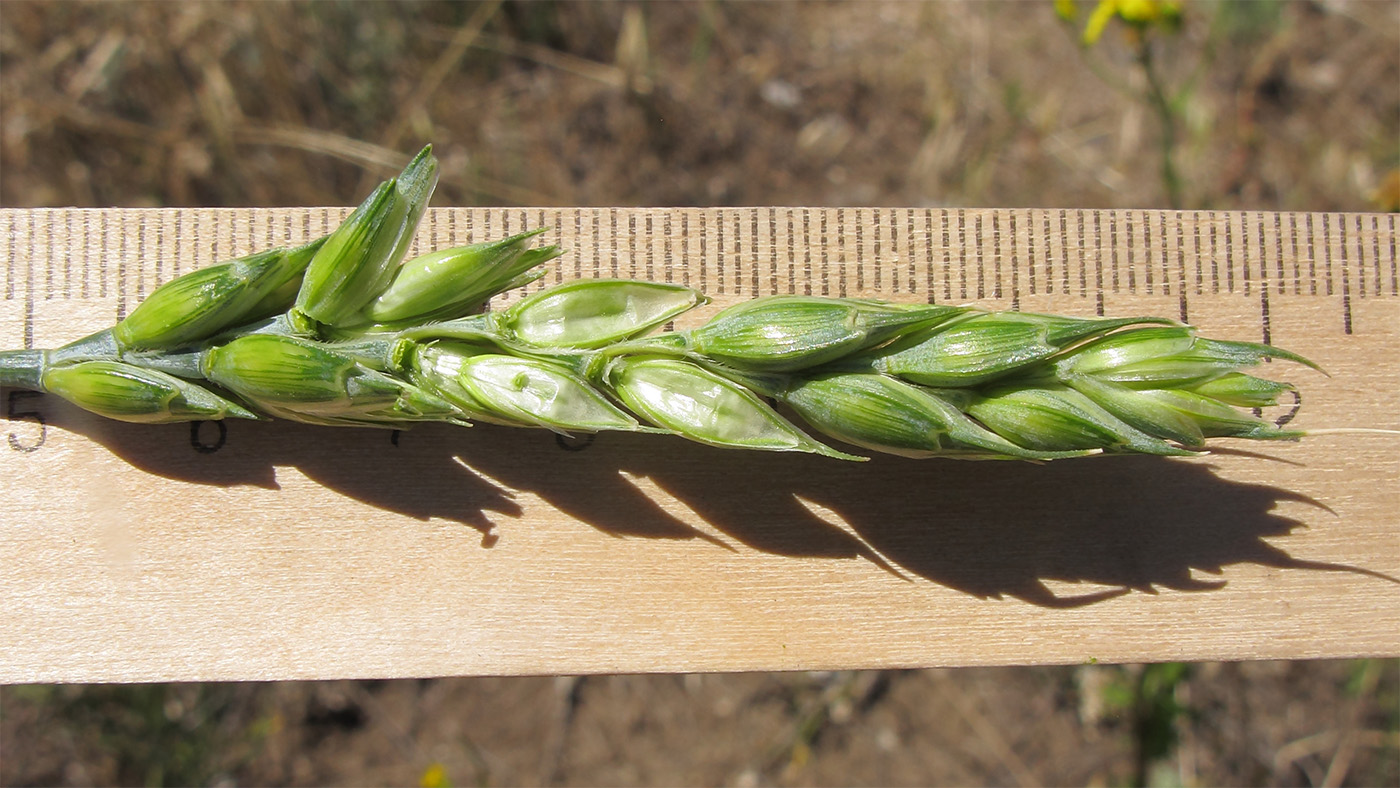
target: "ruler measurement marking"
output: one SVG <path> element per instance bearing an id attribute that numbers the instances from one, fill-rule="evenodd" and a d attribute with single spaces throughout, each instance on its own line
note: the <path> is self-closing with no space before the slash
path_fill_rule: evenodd
<path id="1" fill-rule="evenodd" d="M 1153 252 L 1151 243 L 1150 222 L 1147 212 L 1143 210 L 1142 217 L 1144 231 L 1142 241 L 1143 281 L 1146 294 L 1154 295 L 1154 279 L 1152 271 L 1152 262 Z M 1134 240 L 1131 231 L 1128 238 L 1129 248 L 1134 250 Z M 1130 220 L 1128 227 L 1133 229 L 1134 225 Z"/>
<path id="2" fill-rule="evenodd" d="M 33 349 L 35 338 L 35 308 L 34 255 L 26 256 L 23 340 L 23 349 Z M 29 241 L 31 245 L 37 242 L 37 213 L 31 212 L 29 216 Z"/>
<path id="3" fill-rule="evenodd" d="M 1231 216 L 1227 214 L 1225 222 L 1225 233 L 1224 244 L 1226 287 L 1227 292 L 1233 293 L 1235 284 L 1234 239 L 1235 235 Z"/>
<path id="4" fill-rule="evenodd" d="M 16 291 L 16 262 L 17 256 L 14 250 L 21 248 L 17 240 L 18 233 L 17 224 L 14 220 L 14 214 L 6 214 L 5 221 L 7 226 L 6 239 L 8 245 L 4 252 L 6 271 L 5 300 L 14 300 Z"/>
<path id="5" fill-rule="evenodd" d="M 54 248 L 55 243 L 52 222 L 45 222 L 43 229 L 45 240 L 44 244 L 46 265 L 44 291 L 43 296 L 45 300 L 51 300 L 53 293 L 54 261 L 55 263 Z"/>
<path id="6" fill-rule="evenodd" d="M 1332 250 L 1331 214 L 1322 214 L 1322 231 L 1323 255 L 1326 285 L 1326 295 L 1334 295 L 1334 262 Z M 1313 238 L 1314 248 L 1318 239 Z"/>
<path id="7" fill-rule="evenodd" d="M 629 213 L 627 218 L 628 222 L 628 238 L 627 242 L 628 256 L 628 278 L 635 279 L 637 274 L 636 270 L 637 250 L 636 216 L 635 213 Z M 616 213 L 613 211 L 613 225 L 615 234 L 616 220 Z M 614 234 L 614 244 L 616 244 L 616 239 Z"/>
<path id="8" fill-rule="evenodd" d="M 1138 291 L 1137 280 L 1137 268 L 1135 260 L 1134 225 L 1130 212 L 1124 212 L 1122 218 L 1127 254 L 1127 273 L 1128 291 L 1130 295 L 1136 295 Z"/>
<path id="9" fill-rule="evenodd" d="M 1391 267 L 1390 271 L 1391 281 L 1391 296 L 1400 295 L 1400 269 L 1400 261 L 1397 252 L 1397 236 L 1395 220 L 1395 214 L 1391 214 L 1388 219 L 1389 233 L 1389 246 Z"/>
<path id="10" fill-rule="evenodd" d="M 813 270 L 812 245 L 811 241 L 812 233 L 810 209 L 802 208 L 803 244 L 804 255 L 803 266 L 804 295 L 813 295 Z"/>
<path id="11" fill-rule="evenodd" d="M 1068 221 L 1068 215 L 1066 209 L 1060 209 L 1058 213 L 1059 225 L 1059 232 L 1058 236 L 1060 244 L 1061 260 L 1061 292 L 1066 295 L 1071 294 L 1071 281 L 1070 262 L 1072 257 L 1078 257 L 1082 269 L 1082 260 L 1083 248 L 1082 239 L 1078 246 L 1078 255 L 1072 255 L 1069 238 Z"/>
<path id="12" fill-rule="evenodd" d="M 860 219 L 860 213 L 858 209 L 855 227 L 855 253 L 856 287 L 857 291 L 863 293 L 865 289 L 865 268 L 868 262 L 867 257 L 864 253 L 864 244 L 863 223 Z M 845 227 L 844 209 L 839 209 L 838 214 L 841 226 Z M 842 245 L 844 250 L 844 243 L 845 233 L 843 228 L 842 237 Z"/>
<path id="13" fill-rule="evenodd" d="M 1019 274 L 1020 266 L 1017 262 L 1019 258 L 1017 256 L 1017 214 L 1013 212 L 1008 216 L 1009 232 L 1009 248 L 1012 261 L 1011 268 L 1012 284 L 1012 303 L 1011 307 L 1013 311 L 1020 311 L 1020 279 Z"/>
<path id="14" fill-rule="evenodd" d="M 992 217 L 993 258 L 994 268 L 994 283 L 993 298 L 1002 299 L 1002 276 L 1003 258 L 1001 246 L 1002 242 L 1000 223 L 1000 214 L 994 213 Z"/>
<path id="15" fill-rule="evenodd" d="M 785 212 L 786 250 L 787 264 L 787 294 L 795 294 L 797 277 L 796 262 L 796 241 L 793 210 L 789 208 Z"/>
<path id="16" fill-rule="evenodd" d="M 700 262 L 697 283 L 700 289 L 707 289 L 709 284 L 708 271 L 708 249 L 707 214 L 701 211 L 698 215 L 699 225 L 699 258 Z"/>
<path id="17" fill-rule="evenodd" d="M 1093 215 L 1094 221 L 1096 250 L 1095 257 L 1096 307 L 1096 314 L 1102 318 L 1105 314 L 1105 296 L 1104 287 L 1102 235 L 1101 220 L 1101 212 L 1095 210 Z"/>
<path id="18" fill-rule="evenodd" d="M 987 297 L 985 239 L 982 213 L 978 212 L 973 218 L 974 245 L 977 268 L 977 300 L 982 300 Z"/>
<path id="19" fill-rule="evenodd" d="M 1355 218 L 1355 243 L 1356 261 L 1358 268 L 1357 275 L 1358 297 L 1363 299 L 1367 297 L 1364 239 L 1364 227 L 1362 217 L 1358 214 Z"/>
<path id="20" fill-rule="evenodd" d="M 145 298 L 145 266 L 140 262 L 150 259 L 146 238 L 146 222 L 139 222 L 137 229 L 137 243 L 135 272 L 136 276 L 135 291 L 135 297 L 138 302 Z M 159 241 L 159 225 L 157 225 L 157 237 Z"/>
<path id="21" fill-rule="evenodd" d="M 1081 298 L 1087 297 L 1087 261 L 1086 257 L 1090 251 L 1087 245 L 1087 239 L 1085 231 L 1084 213 L 1082 209 L 1076 209 L 1076 228 L 1075 249 L 1078 253 L 1073 256 L 1077 259 L 1078 274 Z"/>
<path id="22" fill-rule="evenodd" d="M 65 253 L 63 261 L 64 278 L 63 297 L 71 300 L 73 291 L 72 286 L 72 262 L 74 241 L 73 222 L 73 210 L 65 210 Z"/>
<path id="23" fill-rule="evenodd" d="M 276 235 L 276 231 L 270 217 L 264 215 L 264 233 L 265 237 L 264 248 L 273 248 L 283 244 L 279 244 Z"/>
<path id="24" fill-rule="evenodd" d="M 1260 279 L 1260 302 L 1261 337 L 1262 344 L 1271 344 L 1271 322 L 1268 281 L 1268 258 L 1264 216 L 1263 212 L 1259 212 L 1257 216 L 1258 228 L 1258 240 Z"/>
<path id="25" fill-rule="evenodd" d="M 602 278 L 602 265 L 600 241 L 601 237 L 601 226 L 598 209 L 590 210 L 592 219 L 591 228 L 592 272 L 592 278 Z M 704 228 L 702 224 L 701 230 L 703 238 Z"/>
<path id="26" fill-rule="evenodd" d="M 770 206 L 767 210 L 767 236 L 769 247 L 768 252 L 769 270 L 767 295 L 776 295 L 778 291 L 779 264 L 777 247 L 778 243 L 777 218 L 777 209 Z M 754 234 L 758 235 L 758 224 L 757 217 L 755 213 L 754 222 Z M 759 295 L 756 283 L 755 288 L 755 295 Z"/>
<path id="27" fill-rule="evenodd" d="M 1349 262 L 1347 258 L 1347 240 L 1346 223 L 1340 215 L 1337 222 L 1339 235 L 1338 253 L 1341 276 L 1342 301 L 1344 333 L 1350 336 L 1353 332 L 1353 320 L 1351 304 L 1351 292 Z M 1330 241 L 1330 233 L 1328 233 L 1328 240 L 1327 251 L 1330 270 L 1332 245 Z M 1324 230 L 1326 230 L 1328 217 L 1324 214 Z"/>
<path id="28" fill-rule="evenodd" d="M 609 264 L 608 268 L 609 274 L 612 278 L 621 278 L 617 224 L 618 219 L 616 211 L 609 210 L 608 237 L 608 258 Z"/>
<path id="29" fill-rule="evenodd" d="M 1207 227 L 1208 255 L 1198 254 L 1203 247 L 1201 238 L 1199 224 L 1196 229 L 1196 246 L 1198 253 L 1196 264 L 1196 291 L 1197 295 L 1204 294 L 1204 278 L 1206 265 L 1216 266 L 1218 243 L 1216 214 L 1213 210 L 1207 213 L 1206 223 Z M 1202 259 L 1208 257 L 1208 263 Z"/>
<path id="30" fill-rule="evenodd" d="M 663 259 L 666 263 L 664 278 L 666 283 L 674 283 L 675 258 L 673 256 L 673 224 L 671 212 L 665 212 L 663 216 Z"/>
<path id="31" fill-rule="evenodd" d="M 689 230 L 690 220 L 690 212 L 684 212 L 681 217 L 681 233 L 680 237 L 682 258 L 685 262 L 681 269 L 682 275 L 682 283 L 686 286 L 690 286 L 691 282 L 691 276 L 690 272 L 691 268 L 689 264 L 690 256 L 690 234 Z"/>
<path id="32" fill-rule="evenodd" d="M 1374 291 L 1377 296 L 1383 295 L 1382 282 L 1382 273 L 1380 249 L 1379 229 L 1379 219 L 1374 214 L 1371 218 L 1372 242 L 1373 247 L 1372 249 L 1375 273 L 1374 286 Z M 1358 224 L 1361 220 L 1358 217 Z"/>
<path id="33" fill-rule="evenodd" d="M 881 222 L 882 218 L 881 209 L 876 208 L 872 210 L 872 230 L 873 246 L 872 251 L 873 269 L 872 273 L 874 286 L 877 291 L 882 289 L 882 276 L 883 262 L 881 258 L 882 246 Z M 891 281 L 895 285 L 894 289 L 897 293 L 897 276 Z"/>
<path id="34" fill-rule="evenodd" d="M 1120 253 L 1118 243 L 1118 215 L 1116 210 L 1109 212 L 1110 260 L 1111 279 L 1113 292 L 1117 294 L 1121 292 L 1120 267 Z"/>
<path id="35" fill-rule="evenodd" d="M 761 261 L 761 247 L 759 229 L 758 212 L 754 211 L 751 216 L 750 241 L 752 259 L 751 262 L 752 268 L 750 277 L 751 297 L 759 297 L 761 293 L 760 277 Z M 771 256 L 772 239 L 771 234 L 767 241 Z M 736 216 L 736 225 L 739 220 Z M 769 208 L 770 214 L 773 209 Z"/>
<path id="36" fill-rule="evenodd" d="M 1183 322 L 1186 322 L 1185 316 L 1187 309 L 1188 290 L 1186 282 L 1185 239 L 1185 231 L 1183 226 L 1184 216 L 1181 212 L 1176 212 L 1178 220 L 1176 224 L 1177 260 L 1177 275 L 1178 291 Z M 1165 216 L 1163 216 L 1163 228 L 1165 231 Z"/>
<path id="37" fill-rule="evenodd" d="M 724 243 L 725 239 L 724 232 L 724 209 L 717 209 L 714 225 L 715 223 L 716 279 L 715 293 L 724 294 L 725 272 L 724 258 L 725 254 Z M 702 274 L 702 282 L 708 283 L 708 278 Z M 702 234 L 704 229 L 702 224 Z"/>
<path id="38" fill-rule="evenodd" d="M 1281 214 L 1274 213 L 1274 254 L 1277 265 L 1277 292 L 1281 295 L 1286 293 L 1283 239 L 1282 218 Z"/>
<path id="39" fill-rule="evenodd" d="M 823 296 L 830 296 L 830 272 L 827 215 L 825 210 L 821 209 L 818 214 L 816 226 L 819 253 L 818 258 L 818 271 L 813 271 L 820 274 L 820 281 L 819 294 Z"/>
<path id="40" fill-rule="evenodd" d="M 654 270 L 654 224 L 652 212 L 648 211 L 645 216 L 645 229 L 647 240 L 645 259 L 646 280 L 650 281 L 655 281 Z"/>
<path id="41" fill-rule="evenodd" d="M 119 322 L 124 319 L 127 313 L 127 298 L 126 291 L 128 236 L 126 225 L 126 215 L 123 215 L 121 224 L 120 241 L 115 287 L 116 291 L 116 321 Z"/>
<path id="42" fill-rule="evenodd" d="M 906 209 L 905 214 L 905 221 L 904 225 L 910 233 L 902 259 L 907 259 L 908 271 L 907 287 L 911 294 L 915 293 L 917 288 L 916 281 L 916 263 L 914 251 L 914 239 L 912 235 L 914 223 L 914 213 L 913 209 Z M 898 239 L 895 234 L 896 230 L 895 223 L 891 223 L 891 241 L 898 254 Z"/>
<path id="43" fill-rule="evenodd" d="M 1171 235 L 1165 221 L 1165 215 L 1162 215 L 1159 225 L 1160 235 L 1162 241 L 1160 249 L 1161 279 L 1161 287 L 1164 295 L 1171 295 L 1170 257 Z M 1178 238 L 1178 251 L 1180 246 L 1180 238 Z"/>
<path id="44" fill-rule="evenodd" d="M 574 217 L 573 244 L 576 248 L 583 236 L 583 215 L 582 211 L 574 211 Z M 573 275 L 574 279 L 582 278 L 582 254 L 573 254 Z"/>
<path id="45" fill-rule="evenodd" d="M 950 218 L 947 209 L 941 209 L 940 214 L 940 219 L 943 265 L 942 276 L 944 284 L 944 301 L 952 301 Z"/>
<path id="46" fill-rule="evenodd" d="M 82 244 L 83 254 L 81 277 L 80 297 L 85 300 L 91 297 L 91 274 L 92 268 L 91 261 L 99 256 L 92 251 L 92 214 L 84 211 L 82 224 L 83 230 Z"/>
<path id="47" fill-rule="evenodd" d="M 969 300 L 968 257 L 968 249 L 965 211 L 959 210 L 957 214 L 958 242 L 958 257 L 959 263 L 958 267 L 960 299 L 965 302 Z M 977 253 L 980 257 L 980 248 Z"/>
<path id="48" fill-rule="evenodd" d="M 109 244 L 109 230 L 110 222 L 107 214 L 100 214 L 101 219 L 100 223 L 99 238 L 102 250 L 106 250 L 111 248 Z M 107 298 L 108 282 L 107 267 L 103 266 L 97 269 L 98 285 L 98 294 L 99 298 Z"/>
<path id="49" fill-rule="evenodd" d="M 1299 232 L 1296 214 L 1290 214 L 1290 239 L 1293 263 L 1294 285 L 1294 295 L 1301 295 L 1302 290 L 1301 257 L 1299 241 Z"/>
<path id="50" fill-rule="evenodd" d="M 1249 296 L 1252 284 L 1250 270 L 1250 263 L 1248 251 L 1249 247 L 1249 233 L 1248 218 L 1246 214 L 1240 213 L 1240 230 L 1239 235 L 1241 243 L 1242 264 L 1241 271 L 1243 294 Z"/>

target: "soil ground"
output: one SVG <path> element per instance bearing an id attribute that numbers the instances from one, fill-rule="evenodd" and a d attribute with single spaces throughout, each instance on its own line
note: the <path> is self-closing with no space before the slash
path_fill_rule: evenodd
<path id="1" fill-rule="evenodd" d="M 0 206 L 348 205 L 430 140 L 444 163 L 437 205 L 833 205 L 1247 208 L 1265 210 L 1395 210 L 1400 204 L 1400 2 L 1184 3 L 1180 27 L 1136 30 L 1116 19 L 1092 48 L 1078 45 L 1091 5 L 1067 23 L 1046 3 L 417 3 L 0 3 Z M 925 784 L 1400 785 L 1400 668 L 1394 660 L 796 674 L 453 679 L 417 681 L 0 688 L 0 784 L 915 785 Z M 1171 117 L 1173 178 L 1163 178 L 1163 105 Z M 1154 83 L 1169 101 L 1151 102 Z"/>

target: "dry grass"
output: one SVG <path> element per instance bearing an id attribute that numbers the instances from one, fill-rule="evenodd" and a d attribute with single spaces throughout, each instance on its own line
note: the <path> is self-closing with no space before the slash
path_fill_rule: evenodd
<path id="1" fill-rule="evenodd" d="M 1115 27 L 1087 57 L 1045 3 L 533 3 L 7 3 L 0 4 L 0 205 L 348 205 L 425 141 L 435 142 L 445 173 L 437 204 L 690 205 L 736 204 L 1162 207 L 1155 127 L 1124 30 Z M 1142 703 L 1137 670 L 1107 667 L 868 674 L 477 680 L 419 682 L 7 689 L 0 693 L 0 784 L 414 783 L 435 763 L 457 784 L 1123 784 L 1137 778 L 1146 720 L 1162 714 L 1177 743 L 1145 773 L 1154 784 L 1397 784 L 1395 662 L 1199 665 L 1154 713 Z M 1400 2 L 1188 4 L 1185 30 L 1159 45 L 1169 83 L 1181 87 L 1179 157 L 1186 207 L 1364 211 L 1400 160 Z"/>

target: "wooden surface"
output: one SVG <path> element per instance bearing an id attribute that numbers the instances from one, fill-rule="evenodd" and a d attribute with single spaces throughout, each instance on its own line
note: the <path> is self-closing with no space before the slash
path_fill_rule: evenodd
<path id="1" fill-rule="evenodd" d="M 1269 446 L 1226 440 L 1204 459 L 1101 458 L 1040 465 L 882 459 L 858 465 L 808 456 L 726 452 L 659 436 L 607 435 L 570 444 L 531 430 L 427 428 L 401 433 L 242 423 L 143 427 L 93 419 L 51 398 L 6 390 L 0 422 L 0 682 L 131 681 L 795 669 L 1400 655 L 1400 438 L 1346 433 Z M 434 209 L 423 224 L 420 249 L 489 238 L 544 224 L 569 251 L 544 283 L 599 275 L 686 282 L 715 296 L 714 309 L 760 294 L 794 292 L 958 302 L 1082 315 L 1151 313 L 1186 318 L 1214 337 L 1271 341 L 1319 361 L 1332 377 L 1284 364 L 1265 369 L 1302 386 L 1298 427 L 1400 427 L 1394 396 L 1400 380 L 1400 330 L 1395 215 L 982 210 L 746 209 Z M 0 347 L 52 347 L 111 324 L 157 284 L 192 268 L 269 245 L 312 238 L 334 224 L 345 210 L 0 210 Z"/>

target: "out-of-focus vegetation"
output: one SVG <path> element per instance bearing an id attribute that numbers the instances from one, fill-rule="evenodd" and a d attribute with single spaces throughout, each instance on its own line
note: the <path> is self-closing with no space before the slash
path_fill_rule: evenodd
<path id="1" fill-rule="evenodd" d="M 1080 2 L 1051 3 L 582 3 L 412 2 L 0 3 L 0 204 L 101 206 L 350 204 L 429 140 L 444 163 L 438 204 L 635 205 L 783 204 L 1247 208 L 1287 210 L 1396 210 L 1400 197 L 1400 4 L 1385 2 Z M 415 682 L 0 688 L 0 784 L 854 784 L 1400 784 L 1400 680 L 1394 660 L 786 675 L 457 680 Z"/>

